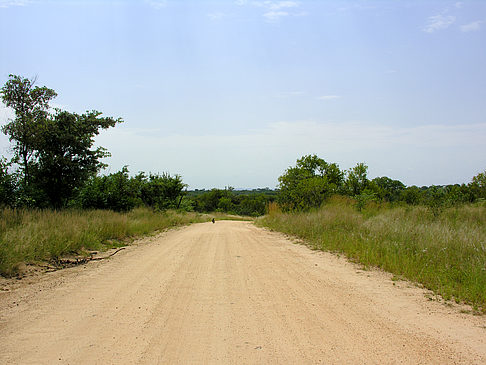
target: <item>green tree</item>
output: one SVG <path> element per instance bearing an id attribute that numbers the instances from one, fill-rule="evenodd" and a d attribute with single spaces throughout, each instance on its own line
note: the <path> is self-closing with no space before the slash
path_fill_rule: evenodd
<path id="1" fill-rule="evenodd" d="M 278 202 L 284 210 L 304 210 L 315 207 L 319 207 L 324 201 L 330 195 L 338 192 L 343 183 L 344 174 L 335 163 L 329 163 L 315 155 L 307 155 L 297 160 L 296 166 L 288 168 L 283 175 L 279 177 L 279 187 Z"/>
<path id="2" fill-rule="evenodd" d="M 100 117 L 101 113 L 96 111 L 91 111 L 81 115 L 57 109 L 56 114 L 46 119 L 37 132 L 38 137 L 34 154 L 37 160 L 32 166 L 32 178 L 35 186 L 43 192 L 50 206 L 57 208 L 63 207 L 71 199 L 76 188 L 81 188 L 90 177 L 95 176 L 100 169 L 106 166 L 99 160 L 110 155 L 103 147 L 92 148 L 95 136 L 99 134 L 100 130 L 115 126 L 123 120 L 109 117 Z"/>
<path id="3" fill-rule="evenodd" d="M 429 187 L 423 191 L 423 201 L 426 206 L 430 209 L 434 216 L 438 216 L 441 213 L 447 202 L 446 198 L 447 194 L 446 189 L 442 186 L 433 186 L 435 185 Z"/>
<path id="4" fill-rule="evenodd" d="M 17 163 L 21 166 L 23 174 L 23 180 L 25 187 L 30 181 L 30 164 L 38 143 L 38 131 L 40 127 L 45 121 L 48 115 L 49 103 L 57 95 L 55 91 L 46 87 L 41 87 L 35 86 L 36 78 L 30 80 L 16 75 L 9 75 L 9 79 L 5 84 L 0 91 L 2 101 L 8 107 L 12 108 L 15 113 L 15 118 L 2 127 L 2 132 L 8 136 L 13 145 L 14 156 L 13 161 Z"/>
<path id="5" fill-rule="evenodd" d="M 368 166 L 363 163 L 358 163 L 356 166 L 348 170 L 347 174 L 346 185 L 348 190 L 348 194 L 352 196 L 356 196 L 361 194 L 369 185 L 369 181 L 367 177 Z"/>
<path id="6" fill-rule="evenodd" d="M 460 204 L 465 203 L 469 200 L 469 195 L 464 193 L 467 189 L 458 184 L 454 184 L 456 185 L 448 185 L 444 187 L 445 191 L 445 195 L 446 205 L 451 206 Z"/>
<path id="7" fill-rule="evenodd" d="M 375 193 L 380 200 L 385 200 L 391 202 L 399 200 L 401 192 L 405 189 L 405 185 L 398 180 L 394 180 L 390 178 L 386 177 L 378 177 L 371 180 L 370 189 Z"/>
<path id="8" fill-rule="evenodd" d="M 140 197 L 144 176 L 140 174 L 134 178 L 130 178 L 127 166 L 124 166 L 121 171 L 104 176 L 97 176 L 90 178 L 79 192 L 76 198 L 75 205 L 85 209 L 107 209 L 117 211 L 127 211 L 132 209 L 137 206 L 143 204 Z"/>
<path id="9" fill-rule="evenodd" d="M 9 172 L 10 165 L 5 158 L 0 158 L 0 206 L 15 206 L 17 198 L 17 188 L 18 184 L 17 179 L 17 175 Z"/>
<path id="10" fill-rule="evenodd" d="M 422 200 L 422 194 L 423 194 L 420 188 L 414 185 L 415 186 L 410 186 L 406 188 L 401 192 L 400 196 L 400 200 L 404 201 L 408 204 L 413 205 L 418 205 Z"/>
<path id="11" fill-rule="evenodd" d="M 230 212 L 232 213 L 234 209 L 235 208 L 233 203 L 231 197 L 227 196 L 224 196 L 220 198 L 218 202 L 218 210 L 224 212 Z"/>
<path id="12" fill-rule="evenodd" d="M 264 194 L 253 194 L 251 195 L 246 195 L 242 196 L 236 209 L 238 214 L 242 215 L 251 216 L 259 216 L 264 215 L 266 211 L 266 207 L 269 200 Z"/>
<path id="13" fill-rule="evenodd" d="M 473 193 L 476 199 L 486 199 L 486 171 L 480 173 L 473 177 L 471 182 L 469 185 L 470 189 Z"/>
<path id="14" fill-rule="evenodd" d="M 150 174 L 148 179 L 144 180 L 141 189 L 141 198 L 144 204 L 159 210 L 180 208 L 179 207 L 185 192 L 183 190 L 187 185 L 183 183 L 181 176 L 177 175 L 172 177 L 167 173 L 162 174 Z"/>

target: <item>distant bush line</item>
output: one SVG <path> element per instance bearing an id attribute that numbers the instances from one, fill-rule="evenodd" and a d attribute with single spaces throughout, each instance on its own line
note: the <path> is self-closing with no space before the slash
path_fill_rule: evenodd
<path id="1" fill-rule="evenodd" d="M 282 211 L 305 211 L 321 207 L 331 196 L 338 195 L 352 197 L 355 201 L 356 209 L 361 210 L 369 201 L 386 202 L 394 204 L 425 205 L 437 216 L 442 209 L 467 203 L 480 202 L 486 200 L 486 171 L 479 173 L 473 177 L 470 183 L 441 186 L 425 186 L 421 187 L 413 186 L 406 187 L 402 182 L 386 177 L 368 178 L 368 166 L 363 163 L 359 163 L 353 168 L 342 171 L 336 163 L 329 163 L 315 155 L 307 155 L 298 159 L 295 167 L 289 167 L 279 179 L 279 189 L 277 201 Z"/>
<path id="2" fill-rule="evenodd" d="M 245 216 L 257 217 L 266 214 L 268 203 L 275 201 L 277 194 L 275 190 L 267 189 L 269 188 L 240 191 L 230 187 L 225 189 L 200 190 L 190 191 L 185 198 L 186 204 L 186 208 L 199 212 L 221 212 Z"/>

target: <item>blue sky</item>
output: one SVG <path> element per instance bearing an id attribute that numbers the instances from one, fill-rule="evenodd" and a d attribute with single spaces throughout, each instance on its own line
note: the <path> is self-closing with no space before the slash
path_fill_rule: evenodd
<path id="1" fill-rule="evenodd" d="M 302 155 L 314 153 L 346 170 L 361 161 L 369 165 L 369 177 L 388 176 L 410 185 L 448 184 L 468 182 L 486 166 L 486 1 L 238 1 L 185 1 L 181 0 L 105 1 L 0 0 L 0 84 L 4 84 L 10 74 L 38 77 L 38 84 L 54 88 L 59 95 L 52 104 L 76 112 L 95 109 L 111 116 L 124 118 L 125 123 L 101 134 L 96 141 L 113 153 L 106 161 L 112 173 L 127 164 L 132 172 L 145 171 L 178 173 L 193 188 L 234 186 L 238 188 L 275 187 L 279 176 Z M 4 124 L 12 113 L 0 105 L 0 123 Z M 3 154 L 8 155 L 8 140 L 2 135 L 0 145 Z"/>

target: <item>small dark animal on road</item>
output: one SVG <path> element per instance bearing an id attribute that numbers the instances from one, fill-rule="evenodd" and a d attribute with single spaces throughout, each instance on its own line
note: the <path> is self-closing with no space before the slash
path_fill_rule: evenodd
<path id="1" fill-rule="evenodd" d="M 213 225 L 215 223 L 215 219 L 213 217 L 212 221 Z"/>

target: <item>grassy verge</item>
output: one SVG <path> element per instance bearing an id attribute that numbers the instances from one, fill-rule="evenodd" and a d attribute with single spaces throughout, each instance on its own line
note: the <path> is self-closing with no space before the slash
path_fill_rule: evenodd
<path id="1" fill-rule="evenodd" d="M 102 250 L 116 246 L 121 246 L 124 240 L 145 235 L 171 227 L 210 220 L 210 216 L 195 213 L 161 212 L 154 212 L 148 209 L 140 208 L 127 213 L 119 213 L 98 210 L 88 211 L 67 210 L 58 212 L 54 211 L 16 210 L 6 209 L 0 210 L 0 275 L 7 276 L 15 274 L 19 264 L 53 260 L 68 254 L 79 253 L 88 250 Z"/>
<path id="2" fill-rule="evenodd" d="M 357 211 L 350 200 L 336 198 L 317 212 L 286 214 L 273 210 L 269 215 L 257 220 L 257 224 L 302 238 L 318 249 L 343 253 L 352 260 L 367 266 L 376 266 L 394 274 L 416 282 L 448 299 L 471 304 L 476 309 L 486 313 L 486 205 L 472 205 L 442 210 L 438 215 L 423 207 L 389 207 L 369 206 L 361 212 Z"/>

